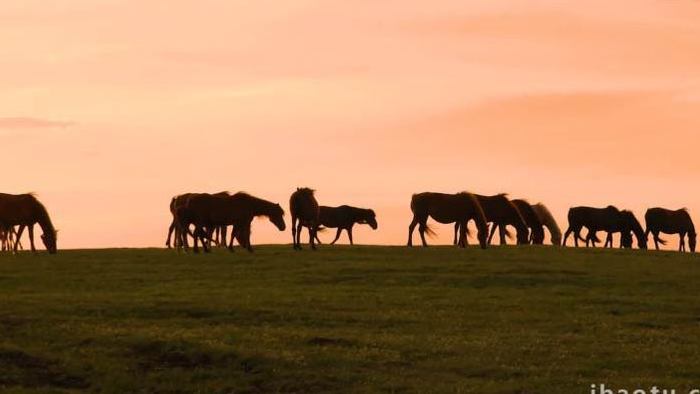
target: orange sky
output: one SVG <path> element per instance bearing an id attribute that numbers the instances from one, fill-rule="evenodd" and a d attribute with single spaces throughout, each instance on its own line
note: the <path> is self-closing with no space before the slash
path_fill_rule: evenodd
<path id="1" fill-rule="evenodd" d="M 377 211 L 380 229 L 357 231 L 356 240 L 363 243 L 404 243 L 410 216 L 409 203 L 412 192 L 472 190 L 483 194 L 501 192 L 547 204 L 565 228 L 566 209 L 573 205 L 614 205 L 633 209 L 641 219 L 647 206 L 686 207 L 700 220 L 698 142 L 700 130 L 700 2 L 691 0 L 569 1 L 358 0 L 353 2 L 329 0 L 174 0 L 162 3 L 127 0 L 4 0 L 0 6 L 0 149 L 7 167 L 2 176 L 3 193 L 37 192 L 52 214 L 59 232 L 59 247 L 161 246 L 169 220 L 168 203 L 171 195 L 191 191 L 244 190 L 287 206 L 289 194 L 298 186 L 316 187 L 321 204 L 372 207 Z M 254 225 L 254 243 L 289 242 L 291 237 L 262 220 Z M 451 236 L 448 226 L 438 228 L 441 243 Z"/>

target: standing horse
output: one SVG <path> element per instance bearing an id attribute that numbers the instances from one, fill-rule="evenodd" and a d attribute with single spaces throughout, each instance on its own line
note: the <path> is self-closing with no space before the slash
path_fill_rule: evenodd
<path id="1" fill-rule="evenodd" d="M 412 246 L 412 234 L 418 224 L 419 232 L 423 246 L 428 247 L 425 237 L 426 232 L 430 235 L 434 233 L 427 224 L 427 219 L 431 217 L 438 222 L 444 224 L 455 223 L 455 227 L 460 230 L 458 243 L 460 247 L 466 247 L 467 226 L 469 221 L 473 219 L 477 225 L 479 242 L 482 249 L 487 249 L 488 227 L 484 210 L 474 194 L 466 192 L 451 194 L 427 192 L 413 195 L 411 202 L 411 209 L 413 213 L 413 220 L 409 226 L 408 247 Z"/>
<path id="2" fill-rule="evenodd" d="M 279 204 L 258 198 L 244 192 L 239 192 L 229 197 L 234 212 L 233 229 L 229 249 L 233 249 L 234 239 L 238 239 L 240 245 L 244 247 L 251 252 L 253 251 L 250 240 L 252 222 L 255 217 L 264 216 L 268 218 L 280 231 L 284 231 L 286 227 L 284 220 L 284 211 Z"/>
<path id="3" fill-rule="evenodd" d="M 188 202 L 191 197 L 201 195 L 205 195 L 205 193 L 186 193 L 180 195 L 174 196 L 171 200 L 169 208 L 173 218 L 169 227 L 166 241 L 166 245 L 169 249 L 171 246 L 171 239 L 173 235 L 175 236 L 174 241 L 174 246 L 179 249 L 180 247 L 188 248 L 187 235 L 190 234 L 189 228 L 192 223 L 188 221 L 184 218 L 188 216 L 186 207 Z M 226 225 L 221 230 L 224 242 L 225 246 L 226 234 Z M 213 195 L 220 196 L 228 196 L 229 192 L 220 192 Z M 178 211 L 180 216 L 180 226 L 178 226 Z"/>
<path id="4" fill-rule="evenodd" d="M 16 195 L 0 193 L 0 225 L 5 229 L 9 229 L 15 226 L 19 226 L 17 233 L 13 251 L 17 252 L 18 244 L 25 227 L 28 229 L 31 248 L 32 252 L 36 251 L 34 240 L 34 225 L 38 223 L 43 232 L 41 238 L 47 250 L 52 254 L 57 253 L 56 238 L 56 231 L 52 223 L 48 213 L 44 205 L 39 202 L 33 194 L 24 194 Z"/>
<path id="5" fill-rule="evenodd" d="M 301 250 L 301 233 L 302 227 L 307 227 L 309 232 L 309 239 L 310 247 L 314 250 L 316 249 L 315 240 L 319 225 L 320 208 L 318 203 L 315 198 L 313 189 L 305 188 L 299 188 L 290 196 L 290 210 L 292 221 L 293 248 L 297 250 Z"/>
<path id="6" fill-rule="evenodd" d="M 198 241 L 201 239 L 205 252 L 209 252 L 208 243 L 203 240 L 210 240 L 216 227 L 234 225 L 234 235 L 238 238 L 240 245 L 252 252 L 252 247 L 250 241 L 250 229 L 253 218 L 257 216 L 267 216 L 282 232 L 286 227 L 283 218 L 284 212 L 279 205 L 252 196 L 246 193 L 237 193 L 233 195 L 223 194 L 199 194 L 190 196 L 185 206 L 180 208 L 186 213 L 183 218 L 178 210 L 179 225 L 190 223 L 194 225 L 194 253 L 198 252 Z M 232 250 L 233 242 L 228 246 Z"/>
<path id="7" fill-rule="evenodd" d="M 544 204 L 539 203 L 532 206 L 541 223 L 547 228 L 550 234 L 552 244 L 557 246 L 561 245 L 562 237 L 562 233 L 556 221 L 551 213 Z"/>
<path id="8" fill-rule="evenodd" d="M 646 249 L 647 245 L 647 239 L 641 226 L 632 212 L 627 210 L 621 211 L 612 205 L 605 208 L 577 207 L 571 208 L 568 213 L 569 227 L 566 231 L 563 242 L 564 246 L 570 234 L 574 233 L 574 243 L 577 248 L 579 240 L 586 242 L 587 246 L 590 241 L 595 246 L 597 240 L 596 233 L 599 231 L 605 231 L 608 233 L 605 245 L 612 247 L 612 234 L 618 232 L 622 234 L 621 247 L 632 247 L 631 231 L 635 234 L 640 249 Z M 583 227 L 587 228 L 589 233 L 586 239 L 581 237 L 580 232 Z"/>
<path id="9" fill-rule="evenodd" d="M 527 225 L 531 231 L 530 240 L 534 245 L 540 245 L 544 244 L 544 227 L 533 207 L 526 200 L 520 199 L 515 199 L 511 201 L 518 209 Z"/>
<path id="10" fill-rule="evenodd" d="M 651 232 L 653 235 L 656 249 L 659 250 L 659 243 L 665 246 L 666 242 L 659 237 L 659 233 L 672 234 L 679 234 L 680 238 L 679 251 L 685 251 L 685 236 L 688 235 L 688 245 L 691 252 L 695 252 L 697 235 L 696 234 L 695 227 L 687 209 L 674 210 L 670 210 L 662 208 L 650 208 L 645 215 L 645 219 L 647 228 L 646 233 L 647 238 Z"/>
<path id="11" fill-rule="evenodd" d="M 329 228 L 337 228 L 335 239 L 331 243 L 331 245 L 335 244 L 338 240 L 343 230 L 347 232 L 350 243 L 353 246 L 353 236 L 352 232 L 354 224 L 367 224 L 375 231 L 378 226 L 375 213 L 372 209 L 364 209 L 343 205 L 338 207 L 334 207 L 320 206 L 319 213 L 319 219 L 320 225 Z M 316 239 L 319 244 L 322 242 L 318 239 L 318 233 L 316 233 Z"/>
<path id="12" fill-rule="evenodd" d="M 529 244 L 529 230 L 524 218 L 518 208 L 508 199 L 506 194 L 500 194 L 492 196 L 475 195 L 479 201 L 487 218 L 487 221 L 493 223 L 489 237 L 487 242 L 490 244 L 497 228 L 499 229 L 500 244 L 505 246 L 508 233 L 506 226 L 511 225 L 516 228 L 517 244 L 522 245 Z"/>

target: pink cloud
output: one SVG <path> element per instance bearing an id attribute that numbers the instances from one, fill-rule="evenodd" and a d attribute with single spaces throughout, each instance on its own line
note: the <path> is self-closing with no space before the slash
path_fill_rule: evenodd
<path id="1" fill-rule="evenodd" d="M 0 119 L 0 129 L 28 129 L 51 128 L 63 128 L 72 126 L 75 122 L 61 121 L 57 121 L 45 119 L 28 117 L 4 117 Z"/>

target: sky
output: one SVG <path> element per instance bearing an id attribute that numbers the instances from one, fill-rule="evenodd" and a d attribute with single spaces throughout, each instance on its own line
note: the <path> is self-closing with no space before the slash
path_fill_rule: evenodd
<path id="1" fill-rule="evenodd" d="M 357 228 L 355 241 L 370 244 L 405 244 L 410 216 L 411 193 L 430 191 L 453 193 L 464 190 L 485 194 L 504 193 L 548 205 L 564 229 L 569 206 L 615 206 L 632 209 L 642 221 L 647 207 L 687 208 L 700 220 L 698 142 L 700 138 L 700 2 L 693 0 L 546 1 L 442 0 L 436 3 L 417 0 L 178 0 L 145 2 L 133 0 L 4 0 L 0 6 L 0 151 L 7 166 L 0 183 L 3 193 L 35 192 L 47 207 L 59 232 L 59 248 L 135 247 L 163 245 L 170 218 L 168 207 L 171 196 L 186 192 L 246 191 L 287 207 L 289 196 L 298 185 L 315 188 L 321 205 L 351 205 L 376 209 L 380 229 Z M 253 226 L 253 243 L 289 243 L 292 234 L 279 232 L 266 219 L 258 219 Z M 451 226 L 436 226 L 438 244 L 451 241 Z"/>

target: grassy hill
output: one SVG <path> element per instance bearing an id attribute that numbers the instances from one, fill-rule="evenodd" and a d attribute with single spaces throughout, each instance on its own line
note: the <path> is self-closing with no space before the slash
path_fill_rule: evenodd
<path id="1" fill-rule="evenodd" d="M 319 252 L 294 252 L 290 246 L 260 246 L 255 253 L 218 251 L 210 255 L 188 255 L 157 249 L 63 251 L 56 255 L 0 255 L 0 388 L 8 392 L 97 392 L 226 393 L 285 392 L 588 393 L 592 383 L 634 388 L 656 385 L 679 389 L 698 385 L 697 351 L 700 347 L 699 256 L 664 252 L 516 247 L 459 250 L 451 247 L 416 248 L 394 247 L 323 247 Z"/>

